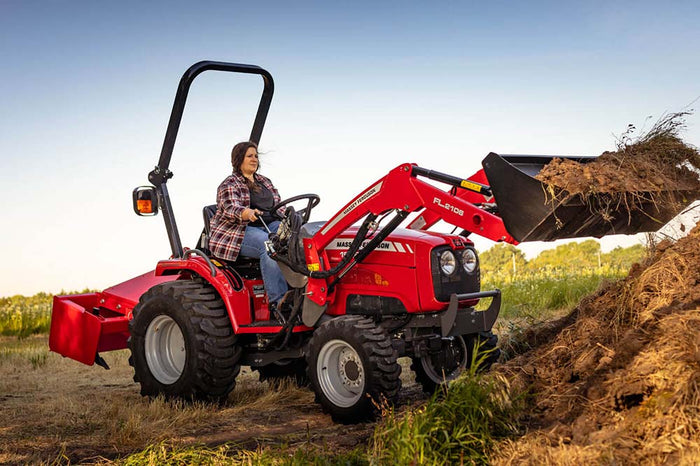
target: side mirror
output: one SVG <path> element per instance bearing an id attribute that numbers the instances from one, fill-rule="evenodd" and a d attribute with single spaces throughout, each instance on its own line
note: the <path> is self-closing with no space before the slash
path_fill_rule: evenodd
<path id="1" fill-rule="evenodd" d="M 141 186 L 136 188 L 135 188 L 132 194 L 133 206 L 135 213 L 140 216 L 153 216 L 158 214 L 158 198 L 156 188 L 153 186 Z"/>

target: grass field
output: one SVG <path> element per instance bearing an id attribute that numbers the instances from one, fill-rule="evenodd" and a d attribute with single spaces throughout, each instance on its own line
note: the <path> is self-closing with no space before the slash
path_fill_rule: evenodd
<path id="1" fill-rule="evenodd" d="M 121 464 L 125 465 L 200 464 L 330 465 L 409 464 L 415 460 L 417 464 L 483 464 L 498 440 L 512 436 L 517 426 L 513 420 L 518 408 L 502 379 L 484 374 L 466 374 L 447 391 L 429 399 L 422 395 L 406 360 L 402 361 L 404 389 L 396 409 L 386 409 L 384 418 L 378 422 L 348 426 L 334 424 L 315 402 L 313 393 L 289 383 L 274 387 L 257 381 L 257 374 L 245 369 L 239 377 L 236 389 L 224 404 L 190 403 L 140 397 L 128 361 L 128 351 L 105 352 L 111 371 L 86 366 L 47 352 L 47 335 L 35 335 L 23 338 L 0 336 L 0 464 Z"/>
<path id="2" fill-rule="evenodd" d="M 198 430 L 209 432 L 227 410 L 217 406 L 175 404 L 157 400 L 148 402 L 133 397 L 138 388 L 130 382 L 131 369 L 125 362 L 125 356 L 119 356 L 115 369 L 127 383 L 114 383 L 112 374 L 101 372 L 94 385 L 98 391 L 101 383 L 119 391 L 110 397 L 128 402 L 123 409 L 114 403 L 103 406 L 109 412 L 84 406 L 81 394 L 62 395 L 63 402 L 69 400 L 69 410 L 52 423 L 53 436 L 59 438 L 67 432 L 81 432 L 86 438 L 80 442 L 91 445 L 95 441 L 86 439 L 91 435 L 120 444 L 117 455 L 95 456 L 90 462 L 104 464 L 362 464 L 457 464 L 487 464 L 490 452 L 498 440 L 515 434 L 518 402 L 500 377 L 471 372 L 454 383 L 447 392 L 421 402 L 405 401 L 398 411 L 387 409 L 382 420 L 373 426 L 367 426 L 358 435 L 366 440 L 354 448 L 329 448 L 325 441 L 303 441 L 303 434 L 282 436 L 288 440 L 256 441 L 256 447 L 233 441 L 208 441 L 206 445 L 196 441 Z M 505 341 L 526 325 L 551 318 L 574 307 L 582 297 L 592 293 L 603 281 L 619 279 L 623 272 L 601 269 L 592 271 L 527 272 L 518 275 L 494 274 L 482 276 L 482 289 L 499 288 L 504 293 L 498 328 Z M 72 373 L 76 364 L 47 352 L 45 333 L 49 331 L 52 294 L 40 293 L 30 297 L 16 296 L 0 299 L 0 351 L 0 374 L 23 367 L 42 382 L 33 383 L 42 386 L 49 378 L 58 377 L 50 386 L 65 383 L 55 372 L 65 365 L 65 372 Z M 246 413 L 253 411 L 268 412 L 271 403 L 283 409 L 287 402 L 316 407 L 307 393 L 289 385 L 270 395 L 267 385 L 256 384 L 243 389 L 237 388 L 231 396 L 232 409 L 247 423 L 266 424 L 257 418 L 246 421 Z M 55 464 L 68 464 L 81 458 L 67 451 L 69 443 L 47 440 L 51 457 L 29 456 L 32 462 L 39 460 Z M 19 382 L 2 387 L 4 392 L 23 391 L 23 386 L 34 382 Z M 404 385 L 413 383 L 407 363 L 404 368 Z M 309 418 L 306 425 L 317 423 L 320 413 Z M 173 419 L 186 428 L 173 429 Z M 80 383 L 83 376 L 71 375 Z M 82 432 L 82 425 L 89 425 L 89 430 Z M 341 427 L 337 435 L 345 435 Z M 26 423 L 34 422 L 31 416 Z"/>
<path id="3" fill-rule="evenodd" d="M 564 309 L 570 309 L 576 305 L 581 298 L 593 292 L 605 281 L 613 281 L 625 276 L 628 271 L 617 269 L 600 269 L 602 270 L 566 271 L 553 272 L 549 271 L 524 273 L 515 276 L 500 274 L 487 275 L 482 278 L 482 290 L 498 288 L 502 291 L 502 304 L 499 318 L 503 320 L 518 319 L 526 317 L 540 320 L 548 318 Z"/>
<path id="4" fill-rule="evenodd" d="M 225 406 L 174 403 L 156 399 L 151 401 L 138 397 L 138 386 L 131 381 L 132 370 L 126 362 L 126 351 L 105 354 L 113 370 L 109 371 L 81 365 L 48 352 L 46 335 L 50 322 L 51 295 L 43 293 L 30 297 L 1 298 L 0 304 L 0 352 L 0 394 L 0 414 L 17 422 L 0 425 L 0 461 L 64 464 L 79 461 L 108 464 L 395 464 L 397 457 L 407 463 L 428 464 L 488 463 L 489 453 L 499 439 L 514 434 L 517 405 L 503 380 L 490 375 L 472 374 L 453 384 L 447 393 L 427 401 L 414 384 L 408 362 L 404 362 L 404 385 L 409 391 L 396 411 L 386 410 L 384 419 L 375 425 L 361 425 L 350 429 L 332 424 L 313 401 L 313 394 L 290 385 L 272 392 L 267 384 L 256 383 L 255 374 L 244 375 Z M 484 277 L 482 289 L 501 288 L 504 297 L 499 327 L 504 334 L 515 326 L 547 319 L 574 306 L 580 298 L 595 290 L 602 281 L 616 278 L 617 273 L 547 273 Z M 44 419 L 50 415 L 55 419 L 48 423 Z M 223 429 L 229 434 L 216 434 Z"/>

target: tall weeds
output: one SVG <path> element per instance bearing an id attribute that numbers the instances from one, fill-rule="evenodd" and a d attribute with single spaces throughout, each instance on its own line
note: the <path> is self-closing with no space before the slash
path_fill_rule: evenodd
<path id="1" fill-rule="evenodd" d="M 520 399 L 513 397 L 507 380 L 497 375 L 479 373 L 478 368 L 485 356 L 480 361 L 473 361 L 472 368 L 450 384 L 448 388 L 435 394 L 424 406 L 401 415 L 389 409 L 375 431 L 370 463 L 375 464 L 487 464 L 489 453 L 496 440 L 508 437 L 518 432 L 516 421 Z"/>

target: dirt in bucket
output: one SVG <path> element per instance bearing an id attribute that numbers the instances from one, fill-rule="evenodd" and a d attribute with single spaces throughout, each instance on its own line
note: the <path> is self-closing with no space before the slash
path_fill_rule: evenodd
<path id="1" fill-rule="evenodd" d="M 549 200 L 553 205 L 576 196 L 594 210 L 602 209 L 603 218 L 614 218 L 608 211 L 629 212 L 642 209 L 644 204 L 655 203 L 658 210 L 677 210 L 676 205 L 685 201 L 700 198 L 700 154 L 696 148 L 686 143 L 679 137 L 679 133 L 685 126 L 685 118 L 690 112 L 681 112 L 664 116 L 645 134 L 635 139 L 631 138 L 632 127 L 618 139 L 618 150 L 605 152 L 590 162 L 584 163 L 569 159 L 555 158 L 535 176 L 546 188 Z M 606 201 L 601 202 L 601 194 Z"/>

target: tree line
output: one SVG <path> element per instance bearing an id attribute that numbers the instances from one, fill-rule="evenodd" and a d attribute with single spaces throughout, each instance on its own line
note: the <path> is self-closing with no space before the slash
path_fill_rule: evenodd
<path id="1" fill-rule="evenodd" d="M 618 247 L 606 253 L 602 253 L 600 244 L 594 239 L 584 241 L 562 244 L 552 249 L 544 250 L 535 258 L 528 260 L 523 252 L 514 245 L 503 243 L 498 243 L 489 249 L 479 254 L 482 274 L 489 275 L 516 275 L 547 271 L 553 272 L 572 273 L 601 270 L 626 271 L 636 262 L 642 261 L 646 254 L 646 248 L 640 244 L 624 248 Z"/>

